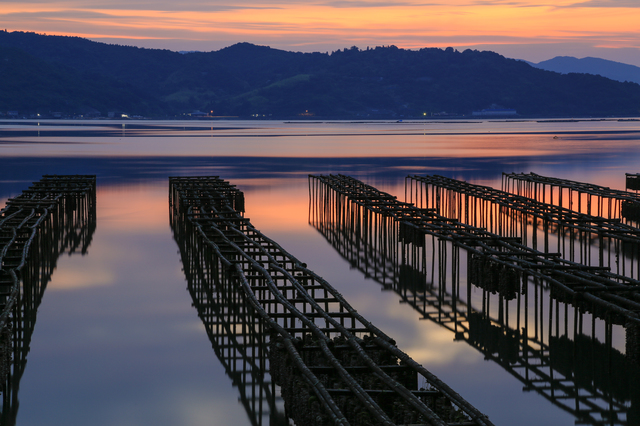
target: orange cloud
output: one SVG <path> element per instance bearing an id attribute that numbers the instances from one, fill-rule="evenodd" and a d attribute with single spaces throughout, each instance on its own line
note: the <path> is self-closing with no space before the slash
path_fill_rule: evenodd
<path id="1" fill-rule="evenodd" d="M 112 3 L 93 8 L 87 6 L 87 2 L 4 3 L 0 16 L 0 26 L 18 30 L 28 30 L 52 34 L 72 34 L 94 39 L 171 40 L 181 44 L 183 50 L 199 50 L 203 43 L 228 45 L 234 42 L 246 41 L 280 47 L 306 46 L 308 50 L 319 45 L 333 45 L 336 49 L 353 45 L 368 46 L 395 44 L 401 47 L 459 46 L 545 43 L 549 44 L 578 43 L 589 46 L 624 47 L 639 47 L 640 8 L 633 1 L 611 2 L 603 0 L 578 1 L 566 0 L 545 4 L 528 1 L 474 0 L 456 0 L 448 2 L 432 2 L 331 1 L 308 4 L 291 2 L 263 3 L 258 0 L 225 4 L 214 1 L 186 0 L 180 3 L 158 1 L 149 6 L 140 0 L 133 0 L 127 4 Z"/>

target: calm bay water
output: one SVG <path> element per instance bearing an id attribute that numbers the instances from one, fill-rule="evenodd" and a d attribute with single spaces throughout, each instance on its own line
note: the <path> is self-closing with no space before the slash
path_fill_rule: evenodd
<path id="1" fill-rule="evenodd" d="M 573 425 L 578 421 L 564 401 L 534 390 L 515 360 L 497 361 L 434 321 L 425 321 L 393 291 L 388 291 L 340 254 L 309 221 L 308 174 L 344 173 L 404 199 L 404 177 L 409 174 L 437 174 L 500 188 L 502 172 L 530 172 L 624 189 L 624 173 L 640 173 L 640 121 L 591 121 L 345 122 L 191 121 L 187 122 L 107 121 L 0 122 L 0 204 L 19 193 L 44 174 L 97 174 L 97 227 L 87 254 L 62 255 L 40 305 L 18 394 L 17 425 L 232 425 L 269 424 L 268 417 L 243 404 L 242 377 L 228 374 L 193 307 L 179 253 L 169 225 L 168 176 L 219 175 L 245 192 L 246 216 L 259 229 L 335 286 L 363 316 L 396 339 L 399 346 L 487 415 L 497 425 Z M 614 394 L 616 403 L 640 410 L 640 384 L 622 396 L 607 388 L 598 392 Z M 612 348 L 624 354 L 624 329 L 614 328 Z M 589 391 L 599 386 L 591 377 L 574 377 Z M 610 419 L 602 424 L 621 424 Z"/>

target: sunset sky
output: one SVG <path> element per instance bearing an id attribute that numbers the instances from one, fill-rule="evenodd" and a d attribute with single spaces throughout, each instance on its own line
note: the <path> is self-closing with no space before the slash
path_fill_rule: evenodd
<path id="1" fill-rule="evenodd" d="M 128 0 L 100 1 L 92 0 L 10 1 L 0 0 L 0 28 L 10 31 L 30 31 L 49 34 L 78 36 L 109 43 L 175 50 L 217 50 L 235 43 L 244 41 L 292 51 L 331 51 L 356 45 L 361 48 L 392 44 L 402 48 L 449 47 L 464 49 L 493 50 L 506 56 L 537 62 L 557 56 L 594 56 L 640 66 L 640 0 L 449 0 L 320 0 L 316 1 L 284 0 Z"/>

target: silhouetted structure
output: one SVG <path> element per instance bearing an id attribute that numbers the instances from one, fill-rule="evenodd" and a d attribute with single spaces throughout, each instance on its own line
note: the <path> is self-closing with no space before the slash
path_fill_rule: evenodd
<path id="1" fill-rule="evenodd" d="M 268 331 L 261 320 L 252 309 L 242 290 L 229 275 L 219 273 L 215 251 L 197 236 L 190 222 L 181 220 L 172 213 L 171 220 L 174 238 L 179 247 L 184 271 L 188 284 L 188 289 L 198 314 L 204 325 L 215 353 L 234 385 L 238 387 L 241 401 L 253 426 L 272 426 L 289 424 L 277 386 L 272 382 L 268 369 L 267 355 L 268 351 Z"/>
<path id="2" fill-rule="evenodd" d="M 417 176 L 406 177 L 408 201 L 413 202 L 420 208 L 433 208 L 439 214 L 473 226 L 485 228 L 490 232 L 503 236 L 521 237 L 523 243 L 534 249 L 549 253 L 558 253 L 565 259 L 587 266 L 605 267 L 620 275 L 638 279 L 640 274 L 640 229 L 621 223 L 619 219 L 610 219 L 579 212 L 557 205 L 544 203 L 534 199 L 485 186 L 472 184 L 463 181 L 435 175 Z M 589 207 L 588 211 L 603 213 L 601 198 L 598 209 Z"/>
<path id="3" fill-rule="evenodd" d="M 634 174 L 626 173 L 625 176 L 626 184 L 626 188 L 629 189 L 637 191 L 640 190 L 640 174 Z"/>
<path id="4" fill-rule="evenodd" d="M 582 213 L 591 214 L 609 219 L 615 219 L 626 220 L 636 225 L 640 218 L 640 196 L 636 193 L 612 189 L 593 184 L 538 175 L 534 173 L 513 173 L 509 174 L 503 173 L 502 190 L 520 195 L 553 205 L 559 205 Z M 638 189 L 639 185 L 637 175 L 626 174 L 626 188 L 631 189 Z"/>
<path id="5" fill-rule="evenodd" d="M 490 421 L 446 385 L 396 347 L 393 340 L 359 315 L 335 289 L 275 243 L 256 230 L 242 214 L 244 202 L 243 194 L 233 186 L 216 177 L 170 178 L 171 220 L 176 230 L 176 222 L 189 222 L 191 231 L 183 235 L 193 247 L 209 246 L 211 267 L 201 269 L 228 280 L 229 284 L 242 291 L 250 309 L 262 322 L 262 327 L 269 330 L 268 357 L 271 376 L 280 387 L 287 415 L 298 424 L 370 424 L 491 425 Z"/>
<path id="6" fill-rule="evenodd" d="M 328 176 L 311 176 L 311 190 L 326 193 L 334 191 L 348 196 L 356 203 L 366 207 L 374 213 L 380 213 L 393 218 L 399 222 L 400 241 L 424 247 L 426 234 L 438 237 L 439 241 L 453 243 L 456 257 L 461 247 L 468 256 L 469 280 L 481 287 L 493 291 L 502 291 L 505 298 L 512 299 L 531 280 L 549 286 L 553 298 L 577 305 L 601 318 L 607 317 L 612 323 L 625 325 L 627 332 L 627 355 L 635 359 L 640 358 L 638 326 L 640 319 L 637 310 L 640 306 L 638 291 L 640 284 L 637 280 L 610 272 L 608 268 L 588 266 L 562 259 L 557 254 L 540 252 L 523 245 L 519 237 L 506 237 L 439 215 L 432 209 L 423 209 L 408 203 L 400 202 L 394 197 L 347 176 L 332 175 Z M 425 261 L 426 255 L 418 258 Z"/>
<path id="7" fill-rule="evenodd" d="M 35 183 L 16 198 L 10 199 L 0 214 L 0 299 L 2 310 L 0 317 L 0 331 L 2 338 L 0 349 L 2 356 L 0 364 L 3 403 L 0 423 L 5 426 L 14 424 L 18 409 L 18 392 L 20 380 L 26 366 L 26 359 L 36 319 L 36 313 L 47 285 L 55 268 L 58 257 L 63 253 L 86 253 L 96 227 L 96 192 L 95 176 L 44 176 L 41 181 Z"/>
<path id="8" fill-rule="evenodd" d="M 341 191 L 328 191 L 311 178 L 310 195 L 310 223 L 319 230 L 339 253 L 366 276 L 381 284 L 385 290 L 393 290 L 422 316 L 450 330 L 457 340 L 464 340 L 483 354 L 485 358 L 496 362 L 525 385 L 525 390 L 534 390 L 564 410 L 574 415 L 580 424 L 601 425 L 631 425 L 640 420 L 640 390 L 635 384 L 640 377 L 640 369 L 612 346 L 614 327 L 610 322 L 600 320 L 578 308 L 556 301 L 549 301 L 549 289 L 539 281 L 530 281 L 517 292 L 506 298 L 509 289 L 484 289 L 478 294 L 471 281 L 464 251 L 435 234 L 425 236 L 424 243 L 407 241 L 400 236 L 400 224 L 381 203 L 359 191 L 352 197 Z M 394 198 L 383 193 L 379 198 L 392 202 Z M 595 335 L 602 331 L 605 343 L 601 343 Z M 344 183 L 353 187 L 357 184 L 350 180 Z"/>

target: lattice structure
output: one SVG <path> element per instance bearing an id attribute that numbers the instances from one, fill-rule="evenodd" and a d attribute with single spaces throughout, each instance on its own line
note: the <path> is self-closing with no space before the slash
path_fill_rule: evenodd
<path id="1" fill-rule="evenodd" d="M 509 174 L 503 173 L 502 182 L 502 190 L 537 200 L 549 204 L 562 206 L 579 212 L 611 219 L 629 220 L 633 225 L 640 221 L 640 195 L 632 192 L 617 190 L 588 183 L 543 176 L 532 173 L 513 173 Z M 635 175 L 626 174 L 627 188 L 631 182 L 630 190 L 637 184 Z"/>
<path id="2" fill-rule="evenodd" d="M 0 303 L 2 310 L 0 317 L 0 329 L 9 339 L 2 342 L 3 362 L 2 393 L 3 399 L 2 424 L 13 424 L 18 408 L 17 394 L 20 380 L 24 371 L 32 333 L 35 325 L 36 313 L 59 256 L 63 253 L 86 253 L 96 227 L 96 176 L 53 176 L 46 175 L 16 198 L 9 199 L 6 206 L 0 213 Z"/>
<path id="3" fill-rule="evenodd" d="M 549 252 L 559 253 L 563 258 L 588 266 L 606 267 L 618 274 L 638 279 L 640 274 L 640 229 L 621 223 L 616 219 L 608 219 L 577 212 L 557 205 L 543 203 L 534 199 L 491 188 L 441 176 L 414 176 L 406 177 L 405 186 L 409 201 L 422 208 L 433 208 L 441 215 L 475 226 L 484 228 L 493 233 L 504 236 L 520 236 L 523 242 L 534 249 Z"/>
<path id="4" fill-rule="evenodd" d="M 242 291 L 251 308 L 270 331 L 268 355 L 271 375 L 280 388 L 288 415 L 298 424 L 371 424 L 490 425 L 489 420 L 442 382 L 396 347 L 393 340 L 358 314 L 336 290 L 277 244 L 256 230 L 242 214 L 243 196 L 236 188 L 216 177 L 170 178 L 170 201 L 172 208 L 172 222 L 188 221 L 202 244 L 210 247 L 217 265 L 216 274 L 227 277 Z"/>
<path id="5" fill-rule="evenodd" d="M 449 241 L 468 253 L 469 280 L 480 287 L 496 291 L 501 291 L 513 298 L 527 280 L 535 279 L 550 286 L 551 296 L 559 300 L 572 303 L 590 311 L 597 316 L 610 318 L 613 323 L 625 325 L 631 337 L 628 341 L 627 354 L 638 354 L 635 325 L 640 322 L 638 311 L 640 307 L 640 281 L 609 272 L 606 268 L 585 266 L 578 263 L 561 259 L 556 255 L 535 250 L 521 244 L 520 238 L 502 236 L 442 216 L 429 209 L 421 209 L 409 203 L 400 202 L 394 197 L 350 177 L 339 175 L 311 176 L 311 190 L 323 197 L 333 190 L 347 196 L 353 201 L 372 211 L 392 217 L 399 222 L 400 240 L 420 246 L 425 245 L 425 234 L 436 236 L 443 241 Z"/>
<path id="6" fill-rule="evenodd" d="M 188 284 L 188 289 L 199 317 L 203 323 L 215 353 L 233 384 L 239 390 L 240 400 L 248 415 L 251 424 L 255 426 L 284 426 L 290 424 L 285 414 L 282 399 L 268 372 L 268 335 L 261 320 L 251 308 L 241 287 L 227 275 L 221 274 L 212 249 L 195 233 L 189 221 L 172 220 L 173 235 L 180 249 L 183 268 Z"/>
<path id="7" fill-rule="evenodd" d="M 392 290 L 400 296 L 401 302 L 414 308 L 424 320 L 429 320 L 451 331 L 457 340 L 463 340 L 482 353 L 485 358 L 495 362 L 524 384 L 527 391 L 536 391 L 555 405 L 575 416 L 579 424 L 600 425 L 630 425 L 640 418 L 640 399 L 632 389 L 636 380 L 640 379 L 640 370 L 611 345 L 611 323 L 605 323 L 605 343 L 599 342 L 594 335 L 587 336 L 598 320 L 574 307 L 558 302 L 545 304 L 549 291 L 533 282 L 523 288 L 515 300 L 505 300 L 501 293 L 493 294 L 484 288 L 479 296 L 470 281 L 465 279 L 465 256 L 452 244 L 443 244 L 434 236 L 427 236 L 425 246 L 403 243 L 399 237 L 397 220 L 380 213 L 374 213 L 363 204 L 354 202 L 341 193 L 311 190 L 310 222 L 351 265 L 382 286 L 384 290 Z"/>

